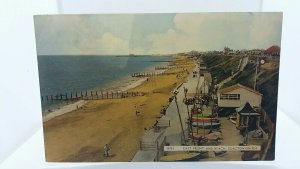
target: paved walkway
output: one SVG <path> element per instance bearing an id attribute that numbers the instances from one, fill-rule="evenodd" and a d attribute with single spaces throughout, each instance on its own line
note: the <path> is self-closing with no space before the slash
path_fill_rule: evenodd
<path id="1" fill-rule="evenodd" d="M 166 118 L 170 120 L 170 127 L 167 127 L 161 137 L 152 137 L 154 138 L 149 137 L 151 134 L 147 132 L 145 136 L 142 138 L 147 138 L 147 140 L 155 141 L 157 138 L 162 139 L 160 140 L 166 139 L 165 141 L 171 145 L 182 145 L 183 141 L 182 136 L 182 131 L 177 108 L 175 101 L 175 99 L 173 99 L 173 100 L 166 111 L 165 119 Z M 203 75 L 199 79 L 199 74 L 197 74 L 197 77 L 193 77 L 193 73 L 190 73 L 186 80 L 186 82 L 181 85 L 177 90 L 178 91 L 177 98 L 178 107 L 180 114 L 186 138 L 187 138 L 187 130 L 188 126 L 186 122 L 188 118 L 187 107 L 183 102 L 185 96 L 184 92 L 184 88 L 186 88 L 190 91 L 195 91 L 198 82 L 198 78 L 199 80 L 200 85 L 203 83 L 204 79 Z M 147 150 L 139 150 L 135 156 L 134 157 L 132 161 L 155 161 L 157 157 L 157 152 L 159 151 Z M 198 72 L 198 68 L 197 67 L 193 70 Z M 189 106 L 190 110 L 191 106 Z M 158 142 L 162 143 L 162 141 Z"/>
<path id="2" fill-rule="evenodd" d="M 164 134 L 166 137 L 166 142 L 170 144 L 171 145 L 176 145 L 178 146 L 184 144 L 181 126 L 178 114 L 178 111 L 174 100 L 173 100 L 170 105 L 166 112 L 166 116 L 170 119 L 171 125 L 167 128 L 165 133 Z M 188 91 L 192 91 L 196 92 L 196 89 L 198 81 L 199 80 L 199 86 L 203 83 L 204 79 L 203 75 L 199 78 L 199 74 L 197 74 L 197 77 L 193 77 L 193 74 L 190 74 L 187 78 L 186 83 L 183 83 L 179 89 L 178 88 L 179 93 L 177 95 L 177 101 L 180 114 L 182 121 L 183 127 L 185 134 L 185 136 L 186 140 L 188 135 L 187 131 L 188 127 L 187 121 L 188 117 L 188 113 L 187 107 L 184 103 L 183 101 L 185 97 L 184 91 L 184 87 L 188 89 Z M 191 104 L 188 108 L 191 109 Z M 197 68 L 194 69 L 197 70 Z"/>

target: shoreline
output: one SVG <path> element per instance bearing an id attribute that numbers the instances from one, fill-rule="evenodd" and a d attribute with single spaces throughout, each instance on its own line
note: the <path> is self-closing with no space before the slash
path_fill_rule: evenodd
<path id="1" fill-rule="evenodd" d="M 43 122 L 46 122 L 56 117 L 72 111 L 80 108 L 84 106 L 84 105 L 88 102 L 84 100 L 80 100 L 73 103 L 69 104 L 62 107 L 54 110 L 54 111 L 48 113 L 43 116 Z"/>
<path id="2" fill-rule="evenodd" d="M 134 88 L 143 84 L 147 79 L 147 77 L 139 78 L 129 77 L 128 76 L 117 80 L 111 83 L 106 85 L 107 86 L 112 86 L 110 87 L 103 87 L 102 90 L 116 91 L 120 91 L 124 92 Z M 42 112 L 42 118 L 43 122 L 46 122 L 58 116 L 71 112 L 80 108 L 87 104 L 90 101 L 83 100 L 79 100 L 77 101 L 68 103 L 57 108 L 52 109 L 48 109 L 51 111 L 46 112 Z M 161 73 L 167 70 L 154 70 L 157 65 L 153 65 L 144 69 L 143 71 L 153 71 L 159 73 Z M 95 88 L 95 90 L 100 90 L 99 88 Z M 115 86 L 112 84 L 116 84 Z"/>
<path id="3" fill-rule="evenodd" d="M 145 81 L 147 80 L 147 77 L 138 78 L 134 77 L 131 77 L 131 75 L 128 75 L 121 78 L 114 80 L 114 81 L 107 84 L 101 88 L 97 87 L 93 89 L 98 90 L 104 90 L 121 91 L 125 91 L 131 89 L 140 85 Z M 158 73 L 162 73 L 163 72 L 167 70 L 155 70 L 155 67 L 163 65 L 165 66 L 169 65 L 163 61 L 162 63 L 153 65 L 145 68 L 142 70 L 140 71 L 145 72 L 150 71 Z M 173 59 L 172 57 L 171 59 Z"/>
<path id="4" fill-rule="evenodd" d="M 139 140 L 148 128 L 154 125 L 155 121 L 160 115 L 161 110 L 169 100 L 171 91 L 183 82 L 185 78 L 191 71 L 194 66 L 191 62 L 188 68 L 189 72 L 181 72 L 182 68 L 170 69 L 164 70 L 170 74 L 163 76 L 151 76 L 146 82 L 142 79 L 134 81 L 136 83 L 130 83 L 132 87 L 137 86 L 129 90 L 145 92 L 149 94 L 138 97 L 131 97 L 119 99 L 88 100 L 86 105 L 81 109 L 66 113 L 44 123 L 43 124 L 44 130 L 45 154 L 47 161 L 52 162 L 115 162 L 130 161 L 139 149 Z M 110 144 L 112 157 L 108 158 L 103 157 L 103 145 Z M 181 60 L 186 60 L 183 56 Z"/>

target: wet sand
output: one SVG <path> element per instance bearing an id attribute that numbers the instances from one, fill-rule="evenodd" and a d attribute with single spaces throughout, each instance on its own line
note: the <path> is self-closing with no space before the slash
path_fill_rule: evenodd
<path id="1" fill-rule="evenodd" d="M 80 100 L 73 103 L 72 103 L 62 107 L 63 108 L 56 109 L 52 112 L 48 113 L 44 115 L 43 116 L 43 122 L 45 122 L 52 119 L 56 117 L 72 111 L 82 107 L 88 102 L 84 100 Z"/>
<path id="2" fill-rule="evenodd" d="M 74 161 L 78 162 L 83 161 L 130 161 L 133 157 L 139 148 L 139 140 L 143 135 L 146 129 L 150 127 L 155 123 L 155 119 L 160 115 L 160 110 L 167 102 L 171 91 L 183 81 L 187 75 L 187 73 L 192 71 L 194 64 L 192 63 L 185 67 L 186 71 L 182 72 L 183 68 L 173 68 L 165 71 L 177 74 L 150 77 L 141 84 L 128 91 L 133 91 L 146 92 L 147 94 L 143 96 L 119 99 L 93 100 L 87 102 L 81 109 L 66 113 L 44 122 L 46 160 L 50 162 L 63 161 Z M 103 158 L 103 147 L 107 142 L 111 147 L 111 157 Z M 186 64 L 187 60 L 176 60 L 177 64 Z M 136 109 L 141 113 L 136 115 Z"/>

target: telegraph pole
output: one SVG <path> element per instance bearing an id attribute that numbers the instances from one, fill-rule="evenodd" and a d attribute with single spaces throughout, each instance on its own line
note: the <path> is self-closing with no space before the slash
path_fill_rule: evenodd
<path id="1" fill-rule="evenodd" d="M 257 55 L 256 65 L 256 69 L 254 83 L 254 87 L 253 88 L 255 92 L 256 90 L 256 86 L 257 76 L 258 70 L 259 60 Z"/>

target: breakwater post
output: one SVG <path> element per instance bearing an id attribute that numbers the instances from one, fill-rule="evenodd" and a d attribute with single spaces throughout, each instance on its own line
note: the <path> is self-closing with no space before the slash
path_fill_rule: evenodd
<path id="1" fill-rule="evenodd" d="M 176 72 L 160 72 L 162 73 L 154 72 L 140 72 L 134 73 L 130 76 L 135 77 L 139 77 L 137 78 L 142 77 L 149 77 L 154 76 L 169 75 L 176 75 L 180 73 L 184 73 L 186 71 L 180 71 Z"/>
<path id="2" fill-rule="evenodd" d="M 93 100 L 112 99 L 118 99 L 122 98 L 131 97 L 142 96 L 146 94 L 145 92 L 131 91 L 132 92 L 125 91 L 127 92 L 121 91 L 104 91 L 106 92 L 100 91 L 98 94 L 98 91 L 85 91 L 85 93 L 81 91 L 80 90 L 80 94 L 77 93 L 79 93 L 77 90 L 76 92 L 71 92 L 63 94 L 51 95 L 41 96 L 41 101 L 58 101 L 81 100 L 79 99 L 86 100 Z"/>

